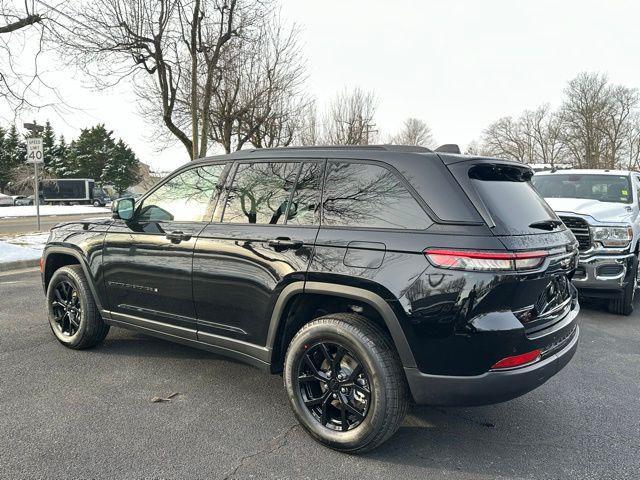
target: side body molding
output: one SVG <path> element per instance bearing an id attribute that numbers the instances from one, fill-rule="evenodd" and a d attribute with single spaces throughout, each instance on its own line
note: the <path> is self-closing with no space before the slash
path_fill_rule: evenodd
<path id="1" fill-rule="evenodd" d="M 391 335 L 404 367 L 409 368 L 416 367 L 416 362 L 397 317 L 387 302 L 380 296 L 365 289 L 337 284 L 318 282 L 294 282 L 283 289 L 273 309 L 269 327 L 266 346 L 270 352 L 273 352 L 279 325 L 286 305 L 293 296 L 300 293 L 321 294 L 338 296 L 363 302 L 376 309 L 383 319 Z"/>

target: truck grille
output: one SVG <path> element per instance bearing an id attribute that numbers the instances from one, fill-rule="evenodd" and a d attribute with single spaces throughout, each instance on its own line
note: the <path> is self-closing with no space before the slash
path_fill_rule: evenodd
<path id="1" fill-rule="evenodd" d="M 579 250 L 582 251 L 588 250 L 592 244 L 590 231 L 588 223 L 584 220 L 578 217 L 560 216 L 560 218 L 566 226 L 568 228 L 572 231 L 579 243 Z"/>

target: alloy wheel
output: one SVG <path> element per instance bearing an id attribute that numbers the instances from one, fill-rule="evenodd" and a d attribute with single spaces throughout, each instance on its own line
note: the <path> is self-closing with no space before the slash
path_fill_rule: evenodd
<path id="1" fill-rule="evenodd" d="M 79 330 L 82 311 L 80 300 L 75 287 L 68 281 L 62 280 L 55 286 L 51 303 L 55 326 L 60 334 L 70 337 L 74 335 Z"/>
<path id="2" fill-rule="evenodd" d="M 351 352 L 343 346 L 333 342 L 320 342 L 310 346 L 304 345 L 305 351 L 300 360 L 298 371 L 298 391 L 303 403 L 310 413 L 321 425 L 332 430 L 341 431 L 348 431 L 360 425 L 364 420 L 369 410 L 372 397 L 369 379 L 361 361 Z"/>

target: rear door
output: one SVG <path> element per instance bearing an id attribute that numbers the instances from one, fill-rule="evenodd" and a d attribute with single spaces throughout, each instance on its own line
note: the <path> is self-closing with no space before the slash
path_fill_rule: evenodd
<path id="1" fill-rule="evenodd" d="M 269 316 L 279 292 L 291 282 L 304 280 L 318 231 L 318 210 L 320 191 L 320 180 L 324 166 L 324 160 L 309 161 L 272 159 L 237 163 L 226 189 L 224 201 L 219 203 L 213 222 L 202 231 L 195 246 L 193 278 L 195 303 L 198 322 L 198 340 L 219 345 L 221 336 L 257 345 L 265 345 L 269 323 Z"/>

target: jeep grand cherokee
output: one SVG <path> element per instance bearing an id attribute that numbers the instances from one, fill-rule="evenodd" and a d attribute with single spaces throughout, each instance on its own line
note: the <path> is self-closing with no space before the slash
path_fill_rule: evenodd
<path id="1" fill-rule="evenodd" d="M 372 449 L 390 437 L 402 422 L 409 400 L 435 405 L 476 405 L 510 400 L 539 386 L 565 366 L 576 350 L 578 336 L 576 292 L 570 281 L 577 262 L 577 240 L 529 184 L 532 171 L 522 164 L 495 159 L 464 156 L 411 147 L 374 146 L 351 148 L 328 147 L 252 150 L 195 161 L 178 169 L 139 200 L 125 198 L 113 203 L 113 217 L 64 223 L 53 229 L 41 261 L 51 329 L 62 345 L 79 350 L 102 342 L 111 326 L 119 326 L 234 357 L 274 373 L 282 373 L 290 404 L 301 424 L 316 440 L 341 451 L 358 452 Z"/>

